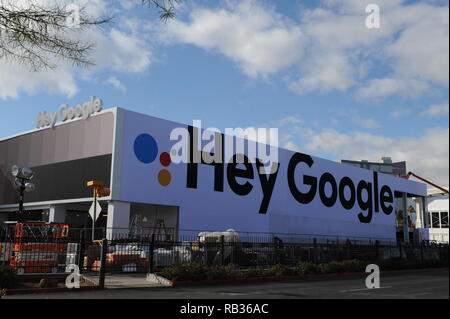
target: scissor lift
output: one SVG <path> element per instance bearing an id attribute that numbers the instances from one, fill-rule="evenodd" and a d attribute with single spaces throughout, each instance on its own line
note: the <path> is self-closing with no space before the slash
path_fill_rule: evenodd
<path id="1" fill-rule="evenodd" d="M 18 274 L 31 273 L 57 273 L 59 268 L 64 267 L 67 250 L 68 225 L 59 223 L 31 222 L 16 223 L 15 229 L 13 245 L 11 250 L 12 254 L 10 258 L 10 265 L 16 268 Z"/>

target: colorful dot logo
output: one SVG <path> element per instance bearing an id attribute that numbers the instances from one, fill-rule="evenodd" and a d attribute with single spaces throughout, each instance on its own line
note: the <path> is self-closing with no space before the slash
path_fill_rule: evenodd
<path id="1" fill-rule="evenodd" d="M 143 163 L 148 164 L 152 163 L 156 158 L 158 154 L 158 146 L 155 139 L 149 134 L 143 133 L 138 136 L 135 140 L 134 145 L 134 151 L 135 155 L 139 161 Z M 170 172 L 166 169 L 161 169 L 157 176 L 158 182 L 163 186 L 168 186 L 171 182 L 171 176 Z M 160 162 L 163 167 L 168 167 L 171 163 L 171 158 L 168 152 L 162 152 L 159 157 Z"/>
<path id="2" fill-rule="evenodd" d="M 152 163 L 155 159 L 158 153 L 158 146 L 155 140 L 151 135 L 147 134 L 141 134 L 135 139 L 134 146 L 134 150 L 135 154 L 139 161 L 146 164 Z"/>

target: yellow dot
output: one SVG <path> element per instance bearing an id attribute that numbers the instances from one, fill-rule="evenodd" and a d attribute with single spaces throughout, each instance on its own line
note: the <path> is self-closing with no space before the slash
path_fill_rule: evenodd
<path id="1" fill-rule="evenodd" d="M 173 155 L 171 156 L 176 156 L 177 154 L 177 153 L 176 149 L 172 149 L 171 153 Z"/>
<path id="2" fill-rule="evenodd" d="M 169 171 L 165 169 L 162 169 L 158 174 L 158 179 L 159 183 L 163 186 L 166 186 L 170 184 L 171 180 L 171 175 Z"/>

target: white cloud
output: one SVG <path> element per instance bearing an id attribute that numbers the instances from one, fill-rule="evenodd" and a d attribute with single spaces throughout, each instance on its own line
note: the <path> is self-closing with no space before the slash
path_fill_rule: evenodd
<path id="1" fill-rule="evenodd" d="M 359 115 L 358 112 L 354 111 L 349 111 L 347 112 L 341 112 L 340 115 L 344 117 L 347 120 L 349 120 L 361 127 L 363 127 L 369 129 L 375 129 L 379 127 L 379 123 L 372 118 L 367 117 L 367 115 L 363 116 Z"/>
<path id="2" fill-rule="evenodd" d="M 399 118 L 404 117 L 410 114 L 411 112 L 411 110 L 407 109 L 397 109 L 399 110 L 395 110 L 389 114 L 393 118 Z"/>
<path id="3" fill-rule="evenodd" d="M 31 72 L 25 67 L 0 58 L 0 99 L 18 98 L 21 93 L 34 94 L 43 91 L 52 94 L 60 94 L 71 98 L 78 90 L 78 84 L 79 79 L 90 80 L 91 76 L 104 70 L 113 71 L 120 73 L 137 73 L 145 71 L 151 65 L 151 50 L 145 40 L 144 30 L 140 30 L 143 25 L 127 23 L 126 18 L 115 24 L 107 32 L 95 27 L 81 32 L 76 28 L 71 36 L 81 40 L 96 43 L 91 56 L 96 65 L 86 70 L 74 68 L 63 61 L 57 61 L 52 56 L 52 61 L 58 65 L 58 69 L 39 72 Z M 80 0 L 76 3 L 84 4 L 88 13 L 93 17 L 109 16 L 111 8 L 107 0 L 96 0 L 92 1 Z M 40 0 L 43 5 L 54 2 L 51 0 Z"/>
<path id="4" fill-rule="evenodd" d="M 92 54 L 92 58 L 96 64 L 89 72 L 93 71 L 98 72 L 103 70 L 114 71 L 125 73 L 137 73 L 145 71 L 150 66 L 151 60 L 150 61 L 151 54 L 150 50 L 142 39 L 140 39 L 140 34 L 133 34 L 133 29 L 128 32 L 112 28 L 107 35 L 97 30 L 85 35 L 92 42 L 96 43 L 96 47 Z"/>
<path id="5" fill-rule="evenodd" d="M 360 119 L 358 122 L 359 125 L 366 128 L 373 129 L 378 128 L 379 126 L 379 125 L 375 120 L 371 119 Z"/>
<path id="6" fill-rule="evenodd" d="M 105 79 L 105 83 L 109 84 L 113 86 L 118 90 L 122 92 L 126 92 L 127 90 L 126 86 L 118 79 L 116 77 L 112 76 L 113 77 L 109 77 L 106 81 Z"/>
<path id="7" fill-rule="evenodd" d="M 392 95 L 397 94 L 412 96 L 417 96 L 425 92 L 429 87 L 427 82 L 419 80 L 407 80 L 399 78 L 383 78 L 379 79 L 372 79 L 367 81 L 364 87 L 360 88 L 357 93 L 357 97 L 365 99 L 370 98 L 380 98 Z"/>
<path id="8" fill-rule="evenodd" d="M 308 60 L 303 67 L 303 72 L 300 71 L 300 78 L 296 81 L 291 83 L 290 88 L 299 93 L 305 93 L 316 90 L 323 92 L 334 90 L 341 91 L 345 91 L 355 85 L 355 71 L 347 59 L 343 54 L 334 53 L 324 50 L 319 53 L 319 52 Z"/>
<path id="9" fill-rule="evenodd" d="M 178 21 L 169 24 L 166 31 L 170 41 L 189 43 L 205 49 L 218 51 L 236 62 L 249 77 L 267 76 L 288 68 L 295 71 L 288 84 L 291 89 L 299 93 L 355 90 L 357 98 L 381 98 L 396 94 L 412 97 L 422 94 L 434 86 L 448 88 L 449 26 L 448 3 L 441 5 L 435 2 L 409 3 L 403 0 L 377 0 L 381 10 L 381 29 L 368 29 L 365 25 L 366 14 L 365 9 L 366 5 L 373 2 L 368 0 L 324 0 L 315 8 L 302 10 L 300 19 L 296 21 L 289 20 L 274 9 L 252 0 L 239 1 L 228 1 L 225 8 L 212 9 L 194 8 L 191 12 L 189 22 Z"/>
<path id="10" fill-rule="evenodd" d="M 302 123 L 302 120 L 296 117 L 297 116 L 292 116 L 287 116 L 273 123 L 274 125 L 278 127 L 280 126 L 284 126 L 292 124 L 298 124 Z"/>
<path id="11" fill-rule="evenodd" d="M 368 29 L 365 25 L 365 7 L 372 0 L 322 0 L 316 8 L 302 9 L 296 21 L 277 12 L 275 8 L 254 0 L 225 0 L 225 7 L 205 8 L 194 7 L 185 21 L 180 15 L 175 20 L 157 27 L 126 17 L 125 11 L 138 5 L 130 0 L 121 0 L 117 6 L 106 0 L 79 0 L 74 2 L 84 4 L 91 16 L 107 16 L 115 12 L 120 20 L 104 33 L 95 28 L 86 34 L 77 32 L 77 36 L 97 42 L 93 56 L 98 65 L 89 72 L 94 73 L 107 68 L 117 72 L 141 72 L 147 69 L 151 63 L 152 57 L 148 39 L 159 34 L 165 41 L 187 43 L 222 54 L 235 62 L 246 75 L 252 78 L 267 77 L 285 70 L 293 71 L 286 76 L 289 88 L 298 93 L 339 91 L 343 92 L 354 90 L 356 97 L 363 99 L 381 98 L 398 94 L 410 97 L 419 96 L 434 88 L 448 88 L 449 72 L 449 26 L 448 3 L 429 1 L 412 3 L 402 0 L 377 0 L 381 10 L 381 29 Z M 16 97 L 22 92 L 34 93 L 41 90 L 71 96 L 77 89 L 77 72 L 62 63 L 55 76 L 44 75 L 42 81 L 20 67 L 10 83 L 0 86 L 0 98 Z M 4 61 L 0 60 L 0 70 L 4 75 L 8 68 Z M 39 0 L 39 3 L 49 3 L 55 0 Z M 186 12 L 188 6 L 184 5 L 182 12 Z M 29 0 L 21 0 L 17 3 L 25 3 Z M 73 0 L 58 0 L 69 3 Z M 64 79 L 63 85 L 57 82 Z"/>
<path id="12" fill-rule="evenodd" d="M 319 131 L 309 130 L 305 130 L 304 135 L 307 142 L 303 147 L 305 151 L 318 154 L 319 153 L 327 154 L 333 156 L 335 160 L 345 159 L 354 160 L 366 159 L 372 161 L 380 161 L 381 157 L 386 156 L 392 157 L 394 161 L 406 161 L 408 170 L 412 171 L 421 176 L 444 186 L 449 186 L 449 129 L 437 127 L 426 130 L 423 136 L 413 137 L 389 138 L 361 132 L 355 132 L 347 134 L 339 132 L 333 129 L 326 129 Z"/>
<path id="13" fill-rule="evenodd" d="M 448 116 L 449 112 L 449 103 L 443 103 L 441 104 L 435 104 L 430 106 L 422 113 L 420 114 L 423 116 L 433 117 L 444 116 Z"/>
<path id="14" fill-rule="evenodd" d="M 208 50 L 216 50 L 237 62 L 244 72 L 251 77 L 266 76 L 271 73 L 275 73 L 291 65 L 301 58 L 303 51 L 304 37 L 299 27 L 286 18 L 277 13 L 273 9 L 264 7 L 254 1 L 243 1 L 230 4 L 229 8 L 223 8 L 218 10 L 208 9 L 196 9 L 191 12 L 189 23 L 178 20 L 168 24 L 168 34 L 171 40 L 193 44 Z"/>
<path id="15" fill-rule="evenodd" d="M 300 147 L 292 141 L 289 141 L 284 144 L 284 148 L 295 152 L 300 152 Z"/>
<path id="16" fill-rule="evenodd" d="M 448 59 L 449 55 L 448 32 L 448 8 L 428 3 L 405 4 L 405 1 L 377 1 L 381 11 L 381 29 L 368 29 L 364 26 L 365 16 L 365 6 L 372 1 L 361 1 L 328 0 L 325 8 L 314 9 L 305 14 L 302 25 L 307 35 L 313 37 L 310 59 L 303 62 L 311 67 L 311 72 L 301 73 L 295 89 L 300 92 L 315 90 L 337 90 L 342 91 L 355 87 L 359 98 L 380 98 L 395 94 L 414 96 L 422 94 L 433 84 L 448 88 Z M 385 75 L 378 78 L 371 78 L 368 73 L 375 67 L 385 69 Z M 326 81 L 317 81 L 318 74 L 323 74 Z"/>
<path id="17" fill-rule="evenodd" d="M 28 69 L 21 65 L 15 65 L 7 62 L 0 59 L 0 99 L 18 98 L 21 93 L 25 92 L 29 94 L 35 94 L 41 91 L 45 91 L 51 94 L 61 94 L 70 97 L 74 96 L 78 92 L 78 87 L 69 67 L 62 67 L 58 69 L 58 72 L 47 71 L 38 73 L 29 71 Z"/>
<path id="18" fill-rule="evenodd" d="M 401 6 L 388 15 L 388 19 L 400 19 L 406 26 L 401 32 L 398 38 L 386 47 L 385 52 L 388 58 L 394 58 L 394 71 L 396 75 L 405 78 L 410 78 L 421 79 L 444 86 L 448 86 L 449 74 L 449 22 L 448 3 L 445 9 L 424 3 L 417 3 L 419 4 L 408 6 Z"/>
<path id="19" fill-rule="evenodd" d="M 134 0 L 119 0 L 120 4 L 122 7 L 122 8 L 126 9 L 130 9 L 136 6 L 137 4 L 138 6 L 138 2 Z"/>

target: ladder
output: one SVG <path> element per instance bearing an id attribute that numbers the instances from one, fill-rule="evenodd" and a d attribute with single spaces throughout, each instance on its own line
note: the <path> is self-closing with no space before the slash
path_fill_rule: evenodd
<path id="1" fill-rule="evenodd" d="M 170 239 L 170 234 L 168 234 L 167 229 L 165 226 L 165 224 L 164 219 L 156 219 L 155 222 L 155 228 L 154 233 L 157 241 L 166 241 Z"/>

